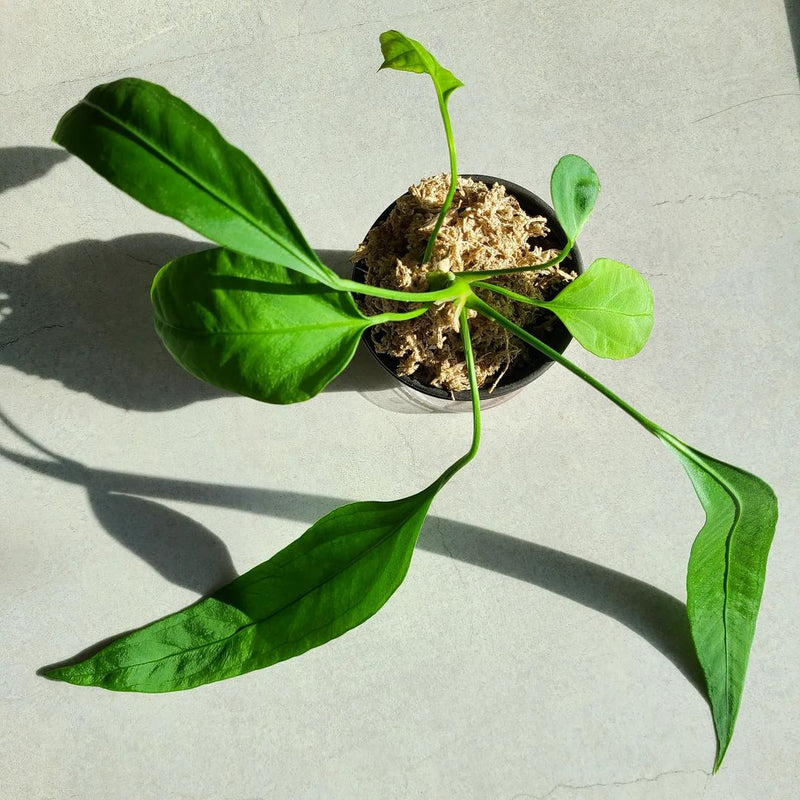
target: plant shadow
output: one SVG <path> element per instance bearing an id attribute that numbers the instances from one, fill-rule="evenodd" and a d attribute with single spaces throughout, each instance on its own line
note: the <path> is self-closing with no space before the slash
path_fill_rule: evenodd
<path id="1" fill-rule="evenodd" d="M 162 411 L 221 396 L 223 392 L 190 376 L 172 360 L 155 333 L 149 296 L 150 284 L 159 267 L 179 255 L 204 249 L 210 245 L 166 234 L 136 234 L 107 241 L 87 240 L 60 246 L 30 258 L 26 264 L 0 262 L 0 293 L 4 314 L 0 315 L 0 362 L 29 375 L 57 381 L 69 389 L 88 394 L 112 406 L 140 411 Z"/>
<path id="2" fill-rule="evenodd" d="M 59 148 L 18 146 L 0 148 L 0 194 L 8 190 L 22 186 L 47 174 L 54 166 L 65 161 L 70 157 L 68 152 Z"/>
<path id="3" fill-rule="evenodd" d="M 128 410 L 158 412 L 183 407 L 192 403 L 224 396 L 229 393 L 201 381 L 178 367 L 155 334 L 149 287 L 159 267 L 176 257 L 213 247 L 210 243 L 164 234 L 137 234 L 106 241 L 85 240 L 57 247 L 33 257 L 25 264 L 0 261 L 0 362 L 32 376 L 55 380 L 71 390 L 86 393 L 107 404 Z M 337 392 L 368 392 L 394 388 L 393 382 L 361 346 L 352 361 L 328 389 Z M 347 275 L 348 251 L 320 250 L 319 255 L 325 263 Z"/>
<path id="4" fill-rule="evenodd" d="M 95 469 L 54 453 L 33 440 L 0 412 L 0 422 L 46 457 L 33 457 L 0 446 L 0 455 L 12 463 L 60 481 L 85 487 L 100 523 L 114 539 L 140 557 L 170 581 L 205 595 L 237 576 L 226 547 L 219 538 L 194 521 L 145 497 L 256 512 L 269 517 L 310 523 L 347 501 L 343 498 L 152 477 L 116 471 Z M 418 545 L 420 549 L 522 580 L 613 618 L 652 645 L 674 665 L 704 697 L 703 680 L 691 640 L 685 605 L 669 594 L 649 584 L 593 562 L 501 532 L 433 516 L 426 522 Z M 71 659 L 44 667 L 42 671 L 86 658 L 118 635 L 90 647 Z M 148 524 L 158 529 L 143 531 Z"/>
<path id="5" fill-rule="evenodd" d="M 796 69 L 798 73 L 798 77 L 800 77 L 800 2 L 797 0 L 784 0 L 788 27 L 794 53 Z"/>

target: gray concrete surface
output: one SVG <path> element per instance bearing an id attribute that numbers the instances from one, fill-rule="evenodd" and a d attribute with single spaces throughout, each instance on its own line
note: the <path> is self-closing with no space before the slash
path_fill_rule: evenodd
<path id="1" fill-rule="evenodd" d="M 10 800 L 108 798 L 221 800 L 411 798 L 788 800 L 798 795 L 798 730 L 797 345 L 800 92 L 790 26 L 798 24 L 798 10 L 777 0 L 712 2 L 367 2 L 7 2 L 0 41 L 0 492 L 2 580 L 0 584 L 0 797 Z M 407 580 L 385 608 L 365 625 L 325 647 L 265 671 L 172 696 L 123 695 L 47 682 L 36 669 L 179 608 L 269 556 L 344 499 L 393 499 L 423 486 L 467 447 L 470 421 L 461 414 L 404 414 L 391 410 L 390 393 L 363 356 L 321 396 L 301 406 L 273 408 L 207 388 L 182 373 L 161 349 L 152 329 L 146 288 L 158 264 L 201 245 L 198 236 L 126 198 L 48 141 L 59 116 L 96 84 L 132 74 L 163 84 L 208 116 L 267 172 L 312 243 L 337 258 L 354 247 L 378 212 L 419 177 L 445 169 L 446 153 L 430 85 L 421 77 L 377 71 L 379 32 L 393 26 L 422 41 L 467 85 L 450 100 L 462 171 L 496 174 L 546 194 L 550 170 L 562 153 L 579 152 L 598 169 L 604 192 L 580 243 L 585 257 L 608 256 L 633 264 L 649 278 L 656 297 L 657 323 L 646 351 L 628 363 L 599 363 L 572 344 L 569 354 L 651 417 L 697 447 L 764 476 L 780 495 L 781 513 L 737 731 L 721 773 L 711 778 L 714 744 L 709 708 L 689 679 L 681 638 L 686 558 L 703 516 L 682 469 L 660 445 L 599 396 L 557 367 L 515 399 L 486 413 L 482 453 L 437 499 Z"/>

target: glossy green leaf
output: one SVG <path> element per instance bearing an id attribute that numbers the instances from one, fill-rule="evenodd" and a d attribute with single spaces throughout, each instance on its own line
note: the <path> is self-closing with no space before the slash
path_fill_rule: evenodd
<path id="1" fill-rule="evenodd" d="M 647 282 L 642 275 L 629 266 L 610 259 L 596 259 L 588 270 L 566 286 L 553 300 L 539 304 L 557 315 L 580 344 L 594 354 L 604 358 L 621 359 L 635 355 L 643 348 L 653 327 L 653 295 Z"/>
<path id="2" fill-rule="evenodd" d="M 361 334 L 372 322 L 361 314 L 349 293 L 336 292 L 296 271 L 218 248 L 184 256 L 165 265 L 155 277 L 151 293 L 157 332 L 171 354 L 183 367 L 198 378 L 225 389 L 270 403 L 290 403 L 305 400 L 320 392 L 351 361 Z"/>
<path id="3" fill-rule="evenodd" d="M 305 534 L 271 558 L 197 604 L 118 639 L 81 663 L 53 668 L 46 673 L 48 677 L 80 685 L 92 685 L 118 691 L 163 692 L 187 689 L 259 669 L 301 654 L 356 627 L 378 611 L 404 580 L 424 518 L 438 487 L 436 483 L 417 495 L 391 502 L 361 502 L 340 507 L 317 522 Z"/>
<path id="4" fill-rule="evenodd" d="M 591 213 L 600 190 L 600 182 L 593 168 L 582 158 L 576 155 L 565 155 L 558 162 L 551 176 L 551 196 L 558 220 L 567 235 L 570 247 L 574 242 Z"/>
<path id="5" fill-rule="evenodd" d="M 739 706 L 764 583 L 767 559 L 778 517 L 777 501 L 771 488 L 757 476 L 696 451 L 664 430 L 570 360 L 505 317 L 478 297 L 472 296 L 468 305 L 496 322 L 592 386 L 673 450 L 682 463 L 706 512 L 706 520 L 692 547 L 687 575 L 687 607 L 693 641 L 704 673 L 718 744 L 715 769 L 719 768 L 730 741 Z"/>
<path id="6" fill-rule="evenodd" d="M 97 87 L 62 117 L 52 138 L 116 186 L 150 208 L 176 219 L 225 247 L 302 272 L 329 286 L 337 286 L 337 276 L 320 262 L 265 176 L 245 154 L 228 143 L 211 122 L 160 86 L 139 79 L 127 78 Z"/>
<path id="7" fill-rule="evenodd" d="M 715 769 L 719 768 L 730 741 L 739 707 L 765 579 L 767 560 L 778 517 L 777 499 L 771 487 L 755 475 L 699 452 L 664 431 L 655 432 L 675 452 L 691 480 L 707 517 L 692 546 L 687 575 L 687 605 L 692 637 L 705 677 L 718 744 L 718 752 Z"/>
<path id="8" fill-rule="evenodd" d="M 385 31 L 380 36 L 380 43 L 384 61 L 379 69 L 387 68 L 429 75 L 432 79 L 437 90 L 445 102 L 449 99 L 449 95 L 464 84 L 448 70 L 442 67 L 423 45 L 416 41 L 395 30 Z"/>

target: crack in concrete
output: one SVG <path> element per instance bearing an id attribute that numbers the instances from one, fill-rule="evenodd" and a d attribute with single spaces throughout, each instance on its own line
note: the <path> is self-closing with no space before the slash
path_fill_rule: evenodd
<path id="1" fill-rule="evenodd" d="M 145 63 L 120 66 L 114 69 L 79 78 L 44 83 L 0 93 L 0 97 L 10 97 L 44 89 L 51 89 L 59 86 L 85 82 L 116 76 L 136 70 L 159 66 L 189 59 L 225 53 L 234 50 L 244 50 L 278 44 L 302 37 L 329 33 L 357 28 L 372 24 L 379 24 L 381 20 L 376 18 L 337 27 L 306 31 L 300 29 L 298 17 L 298 33 L 281 36 L 271 40 L 257 38 L 249 42 L 243 42 L 222 48 L 213 49 Z M 438 13 L 449 10 L 483 5 L 485 0 L 470 0 L 466 2 L 444 5 L 427 11 L 410 13 L 391 18 L 398 21 L 426 14 Z M 259 22 L 266 27 L 263 17 L 263 12 L 259 12 Z"/>
<path id="2" fill-rule="evenodd" d="M 652 776 L 646 776 L 628 781 L 610 782 L 601 782 L 589 784 L 557 784 L 546 793 L 541 795 L 520 794 L 514 796 L 511 800 L 545 800 L 561 789 L 578 791 L 595 788 L 608 788 L 628 786 L 643 783 L 654 783 L 667 776 L 678 775 L 703 774 L 708 780 L 711 774 L 703 769 L 695 769 L 693 770 L 674 770 L 662 772 Z"/>
<path id="3" fill-rule="evenodd" d="M 735 108 L 755 102 L 776 97 L 795 96 L 800 96 L 800 93 L 794 92 L 782 92 L 761 96 L 743 101 L 727 107 L 692 121 L 692 124 L 705 120 L 718 115 Z"/>
<path id="4" fill-rule="evenodd" d="M 724 200 L 739 196 L 754 198 L 762 200 L 771 199 L 778 196 L 800 196 L 800 190 L 783 190 L 774 192 L 767 196 L 754 192 L 742 190 L 738 190 L 731 193 L 722 195 L 703 195 L 699 196 L 690 194 L 683 198 L 678 200 L 664 200 L 653 204 L 654 207 L 670 204 L 683 204 L 687 202 L 712 201 Z"/>
<path id="5" fill-rule="evenodd" d="M 62 328 L 66 326 L 60 324 L 52 324 L 48 325 L 44 325 L 25 333 L 23 333 L 12 339 L 0 342 L 0 350 L 1 350 L 21 340 L 20 339 L 29 337 L 44 330 L 56 328 Z"/>

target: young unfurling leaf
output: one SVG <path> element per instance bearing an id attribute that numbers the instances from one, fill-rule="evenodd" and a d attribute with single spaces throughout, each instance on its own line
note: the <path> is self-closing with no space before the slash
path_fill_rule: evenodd
<path id="1" fill-rule="evenodd" d="M 445 131 L 448 147 L 450 167 L 450 182 L 448 191 L 422 256 L 422 263 L 428 263 L 432 256 L 435 241 L 454 196 L 458 178 L 456 153 L 447 103 L 452 92 L 464 84 L 449 71 L 442 67 L 434 57 L 418 42 L 395 30 L 390 30 L 381 34 L 380 41 L 384 61 L 379 69 L 388 68 L 405 71 L 428 74 L 433 82 Z"/>
<path id="2" fill-rule="evenodd" d="M 441 66 L 435 58 L 418 42 L 395 30 L 385 31 L 380 36 L 380 43 L 384 60 L 379 69 L 387 68 L 418 73 L 427 73 L 432 79 L 437 92 L 446 103 L 450 95 L 456 88 L 462 87 L 463 83 L 448 70 Z"/>

